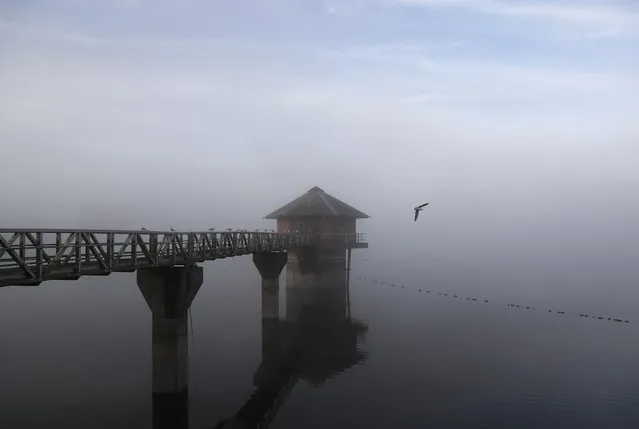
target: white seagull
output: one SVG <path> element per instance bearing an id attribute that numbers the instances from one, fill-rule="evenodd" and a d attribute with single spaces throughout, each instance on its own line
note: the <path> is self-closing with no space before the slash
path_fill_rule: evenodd
<path id="1" fill-rule="evenodd" d="M 415 207 L 414 210 L 415 212 L 414 221 L 416 221 L 419 215 L 419 212 L 424 209 L 423 208 L 429 204 L 428 202 L 421 205 Z"/>

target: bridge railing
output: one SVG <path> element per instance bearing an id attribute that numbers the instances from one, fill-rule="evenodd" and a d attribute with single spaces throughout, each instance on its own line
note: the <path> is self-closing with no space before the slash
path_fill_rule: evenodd
<path id="1" fill-rule="evenodd" d="M 366 237 L 364 233 L 320 233 L 316 234 L 318 241 L 323 242 L 336 242 L 348 244 L 365 243 L 366 241 Z"/>
<path id="2" fill-rule="evenodd" d="M 313 244 L 316 238 L 309 234 L 289 233 L 251 232 L 246 231 L 224 232 L 202 231 L 204 232 L 105 230 L 18 230 L 0 229 L 0 286 L 11 284 L 36 284 L 46 279 L 65 278 L 87 274 L 99 275 L 117 271 L 130 271 L 144 267 L 190 264 L 207 260 L 264 251 L 282 251 L 295 247 Z"/>

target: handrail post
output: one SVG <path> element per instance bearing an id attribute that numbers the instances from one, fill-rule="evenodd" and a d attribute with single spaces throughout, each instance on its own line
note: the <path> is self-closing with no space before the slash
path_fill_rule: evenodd
<path id="1" fill-rule="evenodd" d="M 114 233 L 107 233 L 107 248 L 106 252 L 107 256 L 107 268 L 110 273 L 113 269 L 114 247 L 115 235 Z"/>
<path id="2" fill-rule="evenodd" d="M 62 233 L 58 232 L 56 232 L 56 255 L 59 253 L 62 247 Z"/>
<path id="3" fill-rule="evenodd" d="M 75 260 L 75 264 L 76 274 L 79 276 L 81 273 L 81 253 L 80 244 L 81 246 L 80 237 L 80 233 L 76 231 L 75 236 L 74 252 Z"/>
<path id="4" fill-rule="evenodd" d="M 36 277 L 38 282 L 43 280 L 43 232 L 37 232 L 36 235 Z"/>
<path id="5" fill-rule="evenodd" d="M 193 234 L 189 233 L 187 235 L 187 253 L 186 257 L 187 261 L 192 262 L 193 262 L 194 258 L 194 249 Z"/>
<path id="6" fill-rule="evenodd" d="M 90 244 L 86 242 L 86 240 L 83 241 L 85 241 L 84 246 L 85 254 L 85 263 L 90 263 L 91 255 L 90 248 Z M 83 233 L 82 235 L 84 235 Z"/>
<path id="7" fill-rule="evenodd" d="M 24 264 L 27 265 L 26 262 L 26 234 L 24 233 L 20 233 L 19 236 L 19 255 Z"/>
<path id="8" fill-rule="evenodd" d="M 131 249 L 131 260 L 133 267 L 135 267 L 137 263 L 137 241 L 138 235 L 137 233 L 133 233 L 131 239 L 131 245 L 130 243 Z"/>
<path id="9" fill-rule="evenodd" d="M 149 235 L 149 252 L 152 258 L 151 263 L 155 262 L 154 266 L 155 265 L 159 265 L 158 248 L 158 235 L 154 233 L 153 233 Z"/>

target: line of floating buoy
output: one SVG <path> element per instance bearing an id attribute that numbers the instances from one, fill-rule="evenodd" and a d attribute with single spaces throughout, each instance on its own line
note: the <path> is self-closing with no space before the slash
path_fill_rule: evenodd
<path id="1" fill-rule="evenodd" d="M 463 297 L 457 294 L 453 294 L 446 292 L 431 291 L 430 289 L 417 288 L 419 293 L 423 292 L 427 294 L 432 294 L 437 293 L 438 296 L 443 296 L 448 297 L 449 295 L 455 298 L 464 298 L 468 301 L 478 302 L 482 301 L 487 304 L 490 300 L 481 300 L 475 297 Z M 537 311 L 541 311 L 563 315 L 567 315 L 566 311 L 547 309 L 539 309 L 533 306 L 523 305 L 519 304 L 507 303 L 507 307 L 518 309 Z M 574 313 L 583 318 L 610 321 L 620 323 L 631 323 L 627 320 L 618 318 L 600 316 L 583 313 Z M 376 284 L 388 285 L 394 288 L 398 287 L 403 289 L 405 285 L 399 285 L 395 283 L 391 283 L 377 280 L 370 280 L 361 276 L 356 278 L 363 281 L 371 281 Z"/>

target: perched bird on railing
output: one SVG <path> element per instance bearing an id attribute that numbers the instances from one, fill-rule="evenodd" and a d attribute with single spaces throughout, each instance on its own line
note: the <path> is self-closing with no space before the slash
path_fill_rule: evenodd
<path id="1" fill-rule="evenodd" d="M 141 229 L 142 230 L 146 231 L 147 229 L 146 228 L 142 226 Z"/>
<path id="2" fill-rule="evenodd" d="M 170 227 L 170 231 L 175 231 L 175 230 L 171 225 Z"/>
<path id="3" fill-rule="evenodd" d="M 421 205 L 415 207 L 414 209 L 415 213 L 414 217 L 414 221 L 416 221 L 419 215 L 419 212 L 424 209 L 422 208 L 426 206 L 429 204 L 428 202 Z"/>
<path id="4" fill-rule="evenodd" d="M 208 230 L 210 231 L 214 231 L 216 229 L 214 228 L 209 228 Z"/>

